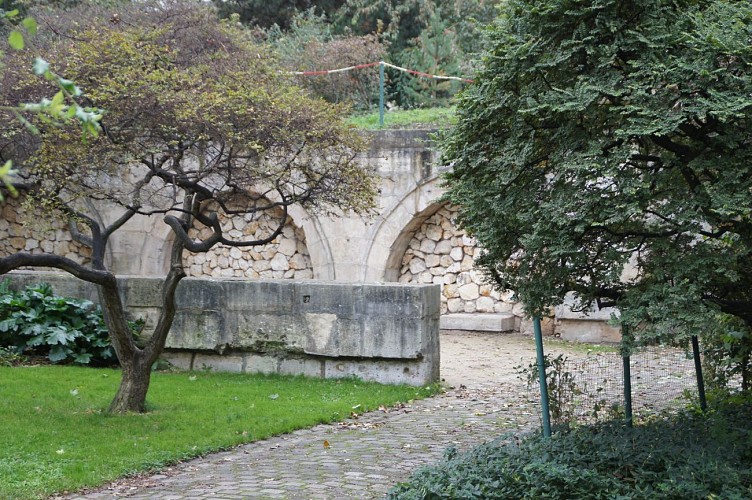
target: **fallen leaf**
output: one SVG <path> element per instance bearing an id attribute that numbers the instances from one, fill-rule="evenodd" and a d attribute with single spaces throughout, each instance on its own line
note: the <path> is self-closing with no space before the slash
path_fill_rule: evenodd
<path id="1" fill-rule="evenodd" d="M 326 449 L 330 448 L 330 444 L 328 440 L 324 440 L 323 443 L 324 448 Z"/>
<path id="2" fill-rule="evenodd" d="M 279 394 L 271 394 L 269 397 L 269 399 L 275 400 L 279 398 Z"/>

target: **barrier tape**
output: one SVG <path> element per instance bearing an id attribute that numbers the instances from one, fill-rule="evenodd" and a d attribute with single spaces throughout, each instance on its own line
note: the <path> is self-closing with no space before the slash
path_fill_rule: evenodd
<path id="1" fill-rule="evenodd" d="M 425 78 L 429 78 L 443 80 L 451 80 L 460 81 L 472 84 L 473 80 L 467 78 L 452 76 L 435 75 L 397 66 L 383 61 L 379 62 L 369 63 L 329 70 L 309 71 L 295 71 L 290 73 L 297 75 L 312 76 L 331 74 L 366 68 L 382 65 L 417 76 Z"/>

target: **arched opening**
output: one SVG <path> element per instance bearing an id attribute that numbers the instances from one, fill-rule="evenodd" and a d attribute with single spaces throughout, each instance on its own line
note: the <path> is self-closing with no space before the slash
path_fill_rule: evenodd
<path id="1" fill-rule="evenodd" d="M 304 230 L 294 222 L 292 217 L 288 214 L 282 233 L 271 242 L 260 246 L 243 248 L 217 245 L 207 252 L 195 254 L 187 251 L 183 254 L 186 273 L 191 276 L 236 277 L 270 279 L 310 279 L 314 277 L 312 260 L 309 253 Z M 231 218 L 225 217 L 220 221 L 224 233 L 230 238 L 240 240 L 260 239 L 271 235 L 284 215 L 280 207 L 273 210 L 256 213 L 239 214 Z M 191 229 L 190 235 L 200 238 L 209 237 L 212 231 L 208 228 Z M 239 205 L 244 203 L 244 199 L 236 199 L 233 204 Z"/>
<path id="2" fill-rule="evenodd" d="M 482 250 L 475 241 L 455 224 L 457 209 L 447 204 L 434 204 L 416 216 L 405 228 L 393 247 L 394 252 L 389 258 L 388 281 L 398 281 L 404 283 L 437 284 L 442 287 L 441 302 L 441 313 L 510 313 L 514 305 L 510 293 L 501 293 L 487 283 L 483 274 L 474 267 L 475 259 L 480 256 Z"/>

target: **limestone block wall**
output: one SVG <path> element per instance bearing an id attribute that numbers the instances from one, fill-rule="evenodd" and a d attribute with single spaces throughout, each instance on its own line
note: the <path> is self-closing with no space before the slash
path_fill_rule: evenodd
<path id="1" fill-rule="evenodd" d="M 222 371 L 297 374 L 330 378 L 354 376 L 383 383 L 404 383 L 418 386 L 439 381 L 439 287 L 414 285 L 342 283 L 312 281 L 186 278 L 179 285 L 176 298 L 176 317 L 166 345 L 165 358 L 182 368 L 191 369 L 211 368 Z M 153 324 L 160 307 L 162 278 L 120 277 L 118 282 L 125 307 L 131 319 L 145 318 L 147 326 Z M 49 283 L 58 294 L 97 300 L 94 286 L 64 274 L 25 272 L 12 272 L 7 275 L 15 288 L 42 281 Z"/>
<path id="2" fill-rule="evenodd" d="M 235 277 L 275 279 L 313 279 L 313 268 L 308 250 L 304 231 L 293 223 L 292 219 L 288 216 L 282 233 L 270 243 L 259 247 L 240 248 L 217 245 L 208 252 L 196 254 L 186 251 L 184 255 L 185 270 L 189 276 Z M 242 240 L 262 239 L 272 234 L 282 216 L 281 209 L 273 214 L 249 214 L 224 219 L 221 223 L 224 233 L 231 238 Z M 201 230 L 193 230 L 191 235 L 206 239 L 212 233 L 207 227 Z"/>
<path id="3" fill-rule="evenodd" d="M 480 256 L 482 249 L 476 245 L 476 241 L 455 225 L 457 209 L 444 205 L 433 215 L 425 220 L 415 232 L 402 259 L 399 283 L 425 283 L 437 284 L 442 287 L 441 302 L 441 313 L 511 313 L 515 305 L 510 293 L 500 293 L 487 283 L 482 273 L 474 268 L 475 259 Z"/>
<path id="4" fill-rule="evenodd" d="M 54 253 L 68 258 L 79 263 L 85 263 L 89 261 L 91 253 L 89 249 L 74 241 L 70 233 L 62 222 L 54 220 L 44 215 L 38 210 L 32 210 L 31 214 L 25 208 L 21 207 L 17 199 L 7 197 L 0 207 L 0 255 L 10 255 L 22 251 L 34 254 L 47 253 Z"/>

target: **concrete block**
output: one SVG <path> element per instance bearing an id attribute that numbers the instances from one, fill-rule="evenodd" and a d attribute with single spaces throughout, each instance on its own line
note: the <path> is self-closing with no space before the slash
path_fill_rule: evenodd
<path id="1" fill-rule="evenodd" d="M 222 281 L 205 278 L 184 278 L 178 286 L 176 293 L 176 306 L 178 309 L 209 310 L 221 310 L 223 307 Z"/>
<path id="2" fill-rule="evenodd" d="M 171 364 L 176 368 L 180 370 L 188 371 L 193 369 L 193 363 L 194 353 L 182 351 L 167 351 L 167 350 L 162 353 L 161 359 L 165 360 Z"/>
<path id="3" fill-rule="evenodd" d="M 283 281 L 241 280 L 226 279 L 220 281 L 226 309 L 232 311 L 246 311 L 256 313 L 276 313 L 290 309 L 293 297 L 293 290 L 292 283 Z"/>
<path id="4" fill-rule="evenodd" d="M 314 377 L 324 377 L 324 363 L 322 360 L 306 358 L 289 358 L 279 360 L 279 373 L 287 375 L 302 375 Z"/>
<path id="5" fill-rule="evenodd" d="M 444 314 L 440 319 L 440 329 L 445 330 L 487 331 L 498 332 L 511 331 L 515 329 L 515 316 L 510 313 L 502 313 L 484 314 L 476 313 L 472 314 L 468 313 Z"/>
<path id="6" fill-rule="evenodd" d="M 194 358 L 193 363 L 193 370 L 197 371 L 210 369 L 211 371 L 237 373 L 244 373 L 245 355 L 231 354 L 224 355 L 197 353 Z"/>
<path id="7" fill-rule="evenodd" d="M 416 386 L 423 386 L 438 381 L 438 374 L 428 363 L 408 360 L 373 360 L 367 361 L 351 359 L 339 360 L 328 359 L 325 363 L 324 374 L 325 378 L 336 378 L 357 377 L 363 380 L 389 384 L 406 384 Z"/>
<path id="8" fill-rule="evenodd" d="M 621 332 L 619 328 L 610 325 L 605 321 L 591 320 L 557 319 L 555 330 L 560 337 L 565 340 L 596 343 L 606 342 L 611 343 L 617 343 L 621 341 Z"/>
<path id="9" fill-rule="evenodd" d="M 221 350 L 226 343 L 223 338 L 223 314 L 218 311 L 204 311 L 200 313 L 183 310 L 176 313 L 172 327 L 166 341 L 166 347 L 174 349 L 209 350 Z"/>
<path id="10" fill-rule="evenodd" d="M 305 327 L 301 323 L 300 319 L 281 310 L 276 314 L 266 314 L 238 311 L 238 312 L 225 312 L 226 324 L 225 329 L 228 344 L 233 349 L 258 352 L 279 351 L 301 353 L 305 347 L 307 335 Z"/>
<path id="11" fill-rule="evenodd" d="M 356 303 L 361 300 L 360 287 L 354 284 L 346 283 L 337 284 L 336 283 L 312 282 L 299 282 L 294 284 L 294 292 L 292 304 L 296 310 L 305 315 L 314 314 L 328 314 L 335 315 L 339 318 L 352 318 L 355 313 Z"/>
<path id="12" fill-rule="evenodd" d="M 30 285 L 42 283 L 48 283 L 56 294 L 66 296 L 80 298 L 97 302 L 97 294 L 96 287 L 92 284 L 73 278 L 69 275 L 63 273 L 49 272 L 14 271 L 3 276 L 0 276 L 0 281 L 4 281 L 6 278 L 10 279 L 10 288 L 13 290 L 21 290 Z"/>
<path id="13" fill-rule="evenodd" d="M 121 277 L 117 280 L 123 302 L 126 308 L 131 307 L 151 307 L 162 304 L 161 298 L 162 288 L 164 280 L 161 278 L 139 277 L 135 280 L 134 277 Z"/>
<path id="14" fill-rule="evenodd" d="M 438 378 L 440 286 L 411 285 L 203 279 L 185 279 L 179 289 L 179 307 L 167 342 L 168 356 L 182 367 L 200 369 L 203 365 L 219 370 L 276 373 L 280 370 L 291 373 L 355 375 L 371 380 L 393 383 L 407 382 L 419 385 Z M 128 277 L 120 279 L 123 292 L 131 306 L 127 311 L 130 317 L 146 316 L 148 334 L 161 307 L 161 278 Z M 56 277 L 45 275 L 43 280 L 57 282 L 66 295 L 79 296 L 93 291 L 95 287 L 65 275 Z M 322 367 L 321 357 L 341 360 L 345 369 Z M 27 276 L 14 277 L 15 287 L 25 281 L 42 281 L 38 272 Z M 179 350 L 186 351 L 186 357 L 174 354 Z"/>
<path id="15" fill-rule="evenodd" d="M 279 359 L 273 356 L 267 356 L 251 354 L 247 354 L 245 357 L 245 373 L 254 373 L 273 374 L 279 372 Z"/>

